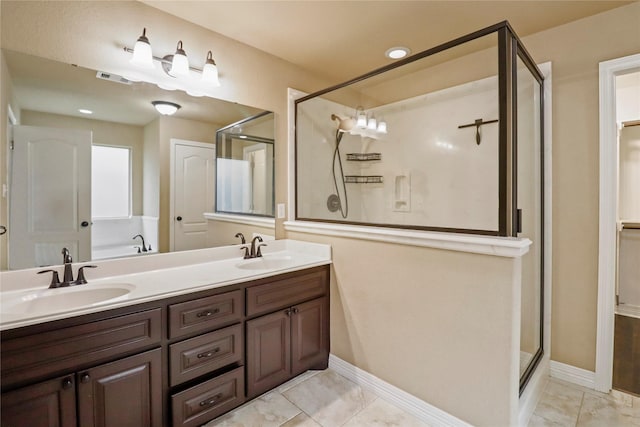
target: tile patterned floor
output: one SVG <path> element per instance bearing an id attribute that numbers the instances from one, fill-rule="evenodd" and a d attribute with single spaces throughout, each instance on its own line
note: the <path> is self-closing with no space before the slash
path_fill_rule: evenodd
<path id="1" fill-rule="evenodd" d="M 419 420 L 329 369 L 325 371 L 309 371 L 227 414 L 205 425 L 205 427 L 431 427 L 426 423 Z M 554 379 L 550 379 L 529 423 L 529 427 L 563 426 L 570 427 L 617 427 L 640 426 L 640 398 L 615 391 L 608 395 Z"/>
<path id="2" fill-rule="evenodd" d="M 621 427 L 640 426 L 640 398 L 613 390 L 610 394 L 605 394 L 559 380 L 551 378 L 548 383 L 542 396 L 529 422 L 529 427 L 565 426 L 570 427 Z"/>

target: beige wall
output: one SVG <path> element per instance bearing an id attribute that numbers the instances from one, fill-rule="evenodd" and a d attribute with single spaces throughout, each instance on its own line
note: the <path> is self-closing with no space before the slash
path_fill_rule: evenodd
<path id="1" fill-rule="evenodd" d="M 551 359 L 592 371 L 595 367 L 596 326 L 597 320 L 597 290 L 599 178 L 599 123 L 598 72 L 599 62 L 640 53 L 640 2 L 561 26 L 524 38 L 523 42 L 537 63 L 552 61 L 553 83 L 553 118 L 553 194 L 553 271 Z"/>
<path id="2" fill-rule="evenodd" d="M 253 237 L 254 233 L 264 236 L 274 236 L 274 231 L 273 227 L 261 227 L 247 224 L 243 224 L 224 221 L 209 220 L 209 225 L 207 241 L 209 247 L 240 244 L 240 240 L 234 237 L 236 233 L 241 232 L 245 237 L 248 243 Z"/>
<path id="3" fill-rule="evenodd" d="M 519 285 L 512 285 L 513 278 L 520 273 L 520 262 L 512 259 L 351 239 L 289 233 L 290 238 L 331 244 L 333 261 L 331 283 L 331 352 L 346 361 L 474 425 L 497 426 L 514 425 L 517 414 L 518 361 L 511 358 L 519 353 L 519 330 L 518 323 L 520 303 Z"/>
<path id="4" fill-rule="evenodd" d="M 93 144 L 122 146 L 131 148 L 132 158 L 132 215 L 142 215 L 143 167 L 143 127 L 137 126 L 89 119 L 27 110 L 22 110 L 20 124 L 24 125 L 59 128 L 88 130 L 92 132 Z"/>

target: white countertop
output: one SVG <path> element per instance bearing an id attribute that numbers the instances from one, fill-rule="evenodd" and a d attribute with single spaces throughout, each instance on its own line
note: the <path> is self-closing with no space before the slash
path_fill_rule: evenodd
<path id="1" fill-rule="evenodd" d="M 288 240 L 268 241 L 268 246 L 262 248 L 263 258 L 242 260 L 240 245 L 112 260 L 73 264 L 74 279 L 78 268 L 83 265 L 97 265 L 98 269 L 84 269 L 89 283 L 66 288 L 48 289 L 51 273 L 37 275 L 42 268 L 16 271 L 0 272 L 0 330 L 4 330 L 127 306 L 224 286 L 331 263 L 331 247 L 327 245 Z M 109 292 L 115 289 L 124 294 L 93 304 L 69 307 L 76 296 L 102 290 Z M 57 270 L 62 278 L 63 266 L 53 266 Z M 29 305 L 40 298 L 46 304 Z"/>

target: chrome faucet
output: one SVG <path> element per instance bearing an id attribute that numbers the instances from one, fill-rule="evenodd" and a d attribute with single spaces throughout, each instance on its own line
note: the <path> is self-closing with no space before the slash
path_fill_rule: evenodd
<path id="1" fill-rule="evenodd" d="M 137 234 L 137 235 L 133 237 L 133 241 L 134 240 L 139 237 L 142 241 L 141 251 L 143 252 L 147 252 L 151 250 L 151 245 L 149 245 L 148 250 L 145 244 L 144 238 L 141 234 Z M 140 247 L 139 249 L 138 247 L 139 251 L 138 253 L 140 253 Z"/>
<path id="2" fill-rule="evenodd" d="M 58 271 L 50 269 L 40 271 L 36 274 L 41 274 L 49 272 L 52 272 L 52 279 L 49 288 L 55 288 L 73 286 L 87 283 L 83 270 L 86 268 L 98 268 L 94 265 L 89 265 L 83 266 L 78 269 L 77 279 L 73 280 L 72 262 L 72 258 L 67 248 L 65 246 L 62 250 L 64 269 L 62 283 L 59 279 Z"/>

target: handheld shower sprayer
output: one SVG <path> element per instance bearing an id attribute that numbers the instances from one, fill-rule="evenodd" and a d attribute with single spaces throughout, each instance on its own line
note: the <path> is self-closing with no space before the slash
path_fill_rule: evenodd
<path id="1" fill-rule="evenodd" d="M 332 165 L 332 174 L 336 193 L 338 200 L 338 207 L 343 218 L 347 219 L 348 213 L 348 198 L 347 194 L 343 168 L 339 149 L 340 143 L 345 132 L 348 132 L 355 127 L 355 120 L 349 117 L 345 118 L 344 119 L 334 114 L 331 115 L 331 120 L 338 122 L 338 127 L 336 131 L 336 142 L 333 154 Z M 343 203 L 338 184 L 336 174 L 336 158 L 337 158 L 340 171 L 340 175 L 342 183 L 342 194 L 344 194 L 344 203 Z M 329 197 L 331 201 L 333 195 Z"/>

